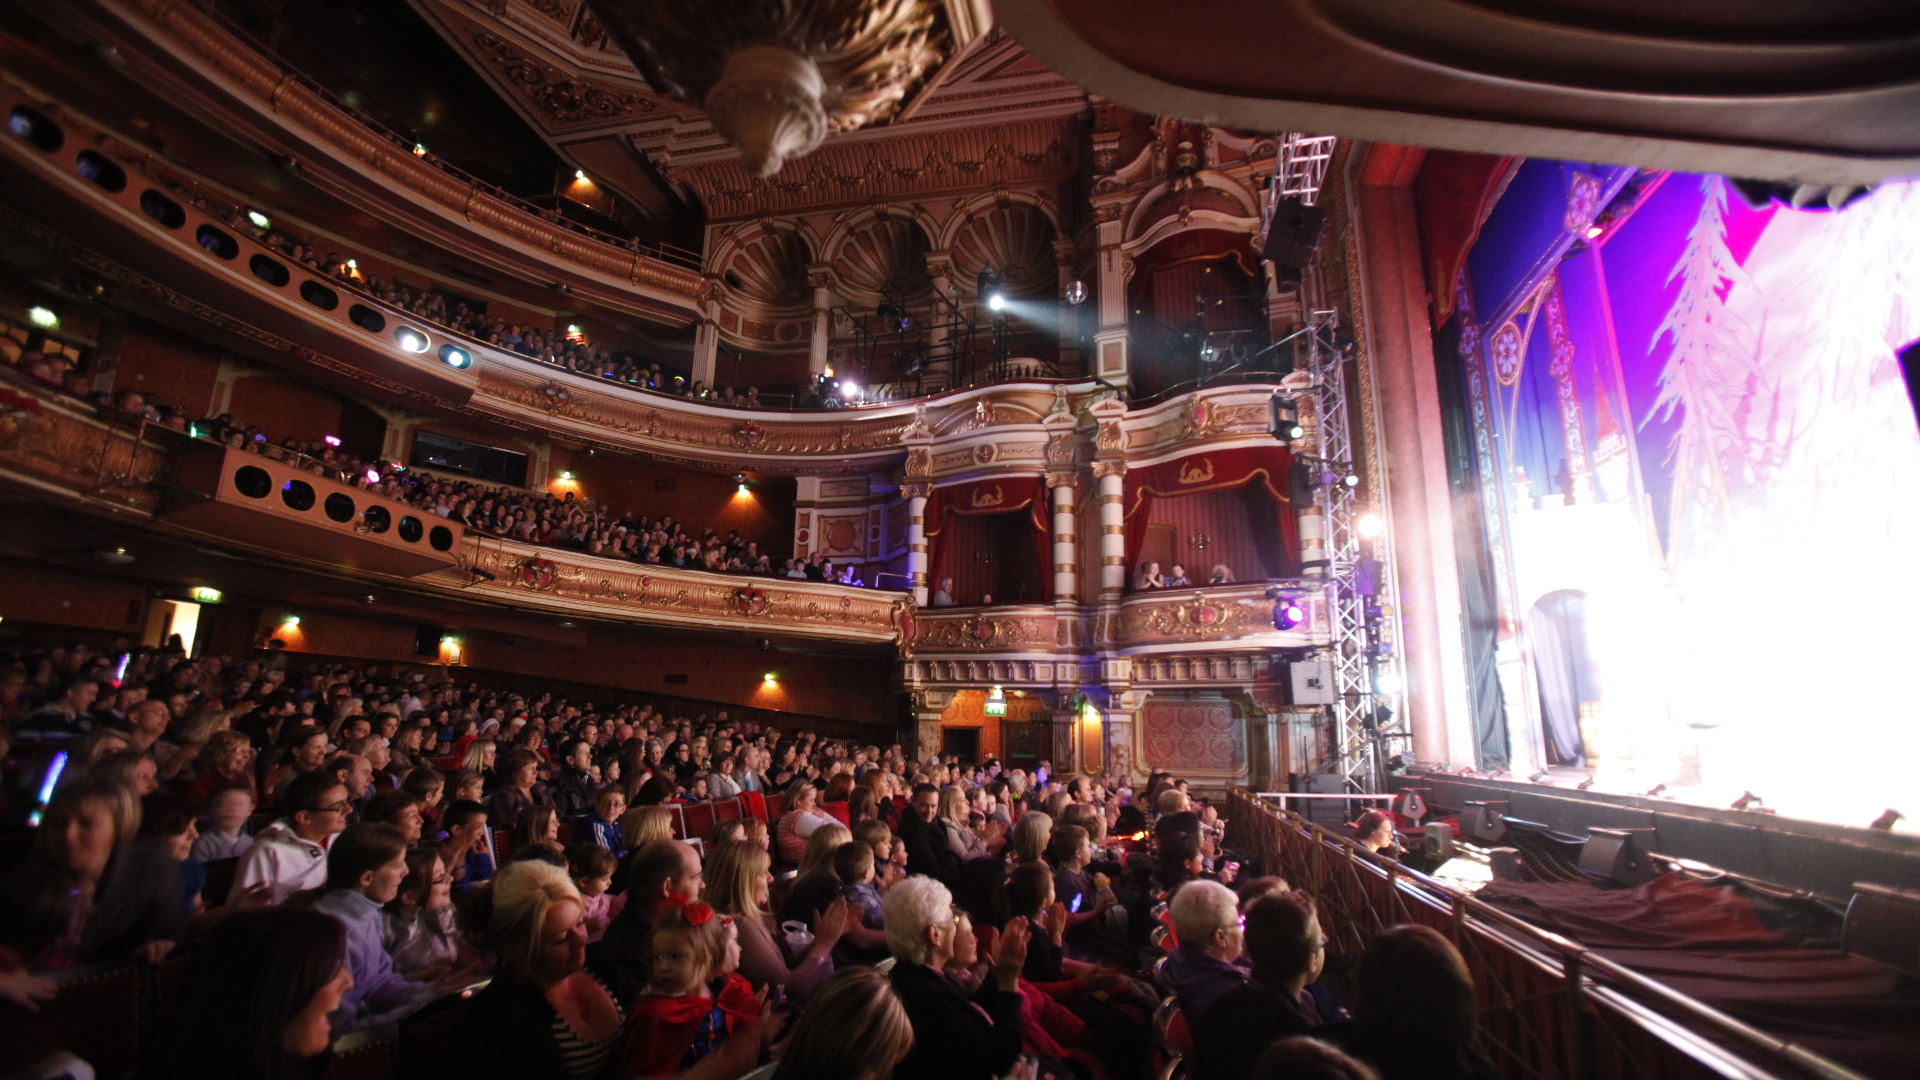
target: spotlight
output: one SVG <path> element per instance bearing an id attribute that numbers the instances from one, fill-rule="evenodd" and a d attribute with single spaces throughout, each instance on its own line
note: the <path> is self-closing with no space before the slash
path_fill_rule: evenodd
<path id="1" fill-rule="evenodd" d="M 1076 278 L 1070 282 L 1065 291 L 1064 298 L 1069 305 L 1077 306 L 1085 301 L 1087 297 L 1087 288 L 1080 279 Z"/>
<path id="2" fill-rule="evenodd" d="M 299 627 L 301 619 L 296 615 L 288 615 L 283 621 L 282 626 Z"/>
<path id="3" fill-rule="evenodd" d="M 733 481 L 739 486 L 744 487 L 746 482 L 746 477 L 744 472 L 736 472 L 733 477 Z"/>
<path id="4" fill-rule="evenodd" d="M 1299 413 L 1297 401 L 1276 393 L 1269 399 L 1269 432 L 1272 437 L 1285 441 L 1300 439 L 1304 436 L 1304 429 L 1299 422 Z"/>
<path id="5" fill-rule="evenodd" d="M 402 326 L 395 330 L 396 341 L 403 350 L 413 353 L 424 353 L 429 346 L 429 341 L 425 334 L 411 327 Z"/>
<path id="6" fill-rule="evenodd" d="M 1586 238 L 1590 240 L 1599 238 L 1605 231 L 1604 227 L 1596 224 L 1591 226 L 1587 229 L 1585 234 Z"/>
<path id="7" fill-rule="evenodd" d="M 1356 530 L 1361 537 L 1367 539 L 1377 538 L 1382 533 L 1384 526 L 1382 519 L 1376 514 L 1368 513 L 1361 516 L 1356 523 Z"/>
<path id="8" fill-rule="evenodd" d="M 424 144 L 416 143 L 413 148 L 413 154 L 417 157 L 423 158 L 427 155 L 428 151 Z"/>
<path id="9" fill-rule="evenodd" d="M 36 305 L 28 309 L 29 320 L 37 327 L 52 329 L 57 329 L 60 324 L 58 315 L 46 307 Z"/>
<path id="10" fill-rule="evenodd" d="M 1006 301 L 1004 294 L 999 292 L 994 292 L 988 298 L 988 305 L 990 309 L 996 312 L 1002 311 L 1005 307 Z"/>
<path id="11" fill-rule="evenodd" d="M 464 369 L 470 366 L 472 362 L 472 356 L 468 351 L 451 344 L 445 344 L 438 351 L 439 358 L 450 367 L 457 369 Z"/>
<path id="12" fill-rule="evenodd" d="M 860 388 L 858 384 L 850 380 L 845 380 L 839 384 L 842 397 L 847 400 L 858 400 L 860 396 Z"/>
<path id="13" fill-rule="evenodd" d="M 1348 472 L 1341 479 L 1341 483 L 1346 487 L 1350 489 L 1357 488 L 1360 482 L 1360 478 L 1356 473 Z"/>
<path id="14" fill-rule="evenodd" d="M 1211 364 L 1217 359 L 1219 354 L 1218 350 L 1209 340 L 1201 345 L 1199 352 L 1199 358 L 1203 364 Z"/>
<path id="15" fill-rule="evenodd" d="M 1402 691 L 1402 682 L 1400 676 L 1392 670 L 1380 670 L 1375 673 L 1373 681 L 1375 693 L 1384 696 L 1396 696 Z"/>
<path id="16" fill-rule="evenodd" d="M 777 677 L 775 672 L 766 672 L 763 677 L 763 683 L 768 684 L 773 684 L 777 683 Z"/>
<path id="17" fill-rule="evenodd" d="M 1283 597 L 1275 602 L 1273 613 L 1273 626 L 1279 630 L 1291 630 L 1305 621 L 1305 615 L 1296 598 Z"/>
<path id="18" fill-rule="evenodd" d="M 268 215 L 260 211 L 249 208 L 246 212 L 247 219 L 257 230 L 268 230 L 271 226 L 271 221 Z"/>
<path id="19" fill-rule="evenodd" d="M 574 175 L 576 181 L 583 181 L 587 180 L 587 177 L 583 170 L 576 170 Z"/>
<path id="20" fill-rule="evenodd" d="M 566 482 L 571 482 L 575 479 L 574 474 L 570 471 L 564 470 L 559 473 L 559 480 Z"/>

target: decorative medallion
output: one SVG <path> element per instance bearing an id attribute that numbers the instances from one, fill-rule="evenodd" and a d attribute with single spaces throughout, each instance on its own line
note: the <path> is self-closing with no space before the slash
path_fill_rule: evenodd
<path id="1" fill-rule="evenodd" d="M 1496 331 L 1490 342 L 1496 377 L 1501 386 L 1512 387 L 1519 378 L 1523 360 L 1522 350 L 1523 336 L 1513 320 L 1508 320 Z"/>
<path id="2" fill-rule="evenodd" d="M 742 615 L 755 616 L 765 613 L 768 606 L 767 594 L 761 589 L 749 587 L 736 590 L 732 594 L 735 609 Z"/>
<path id="3" fill-rule="evenodd" d="M 991 444 L 982 444 L 975 447 L 973 456 L 976 463 L 983 465 L 991 463 L 996 455 L 996 448 Z"/>
<path id="4" fill-rule="evenodd" d="M 520 581 L 529 588 L 539 590 L 551 588 L 555 579 L 556 564 L 551 560 L 543 558 L 533 558 L 523 564 L 520 573 Z"/>

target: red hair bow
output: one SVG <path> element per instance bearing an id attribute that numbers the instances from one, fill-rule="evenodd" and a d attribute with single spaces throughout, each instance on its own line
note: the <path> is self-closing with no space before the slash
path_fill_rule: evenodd
<path id="1" fill-rule="evenodd" d="M 668 896 L 662 904 L 662 910 L 680 910 L 689 926 L 702 926 L 714 916 L 712 909 L 703 903 L 691 902 L 682 894 L 676 893 Z"/>

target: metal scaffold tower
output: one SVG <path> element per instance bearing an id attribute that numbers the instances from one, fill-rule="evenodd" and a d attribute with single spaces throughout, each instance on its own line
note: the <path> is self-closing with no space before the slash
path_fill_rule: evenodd
<path id="1" fill-rule="evenodd" d="M 1337 699 L 1332 707 L 1335 757 L 1329 769 L 1358 791 L 1375 792 L 1383 789 L 1387 758 L 1399 749 L 1410 749 L 1408 722 L 1398 690 L 1400 671 L 1386 612 L 1390 578 L 1383 570 L 1388 561 L 1388 539 L 1383 527 L 1375 537 L 1363 536 L 1360 521 L 1371 512 L 1360 500 L 1357 486 L 1346 481 L 1355 468 L 1346 366 L 1356 357 L 1351 337 L 1342 332 L 1338 310 L 1312 310 L 1306 326 L 1308 391 L 1318 400 L 1314 461 L 1309 464 L 1321 473 L 1314 487 L 1321 506 L 1327 561 L 1325 586 L 1332 616 L 1331 658 Z M 1284 135 L 1277 150 L 1274 179 L 1269 188 L 1269 215 L 1284 198 L 1315 206 L 1338 142 L 1337 137 L 1295 132 Z"/>

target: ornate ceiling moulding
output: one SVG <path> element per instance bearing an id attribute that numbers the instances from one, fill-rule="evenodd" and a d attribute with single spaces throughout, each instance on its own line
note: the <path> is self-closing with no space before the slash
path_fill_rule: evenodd
<path id="1" fill-rule="evenodd" d="M 705 108 L 714 127 L 740 150 L 752 176 L 771 177 L 787 159 L 812 153 L 829 134 L 854 130 L 889 118 L 932 71 L 985 31 L 992 20 L 984 0 L 820 0 L 814 3 L 703 3 L 698 0 L 588 0 L 593 17 L 658 91 Z"/>
<path id="2" fill-rule="evenodd" d="M 803 163 L 793 162 L 776 174 L 757 174 L 737 159 L 668 167 L 668 176 L 693 188 L 715 218 L 731 218 L 870 201 L 1063 179 L 1072 175 L 1077 160 L 1078 122 L 1072 119 L 1046 118 L 986 126 L 829 144 Z"/>
<path id="3" fill-rule="evenodd" d="M 580 79 L 544 62 L 487 30 L 476 29 L 471 35 L 475 54 L 483 59 L 499 76 L 547 119 L 551 130 L 561 131 L 582 127 L 600 127 L 657 111 L 660 106 L 641 94 L 622 88 L 604 86 Z"/>

